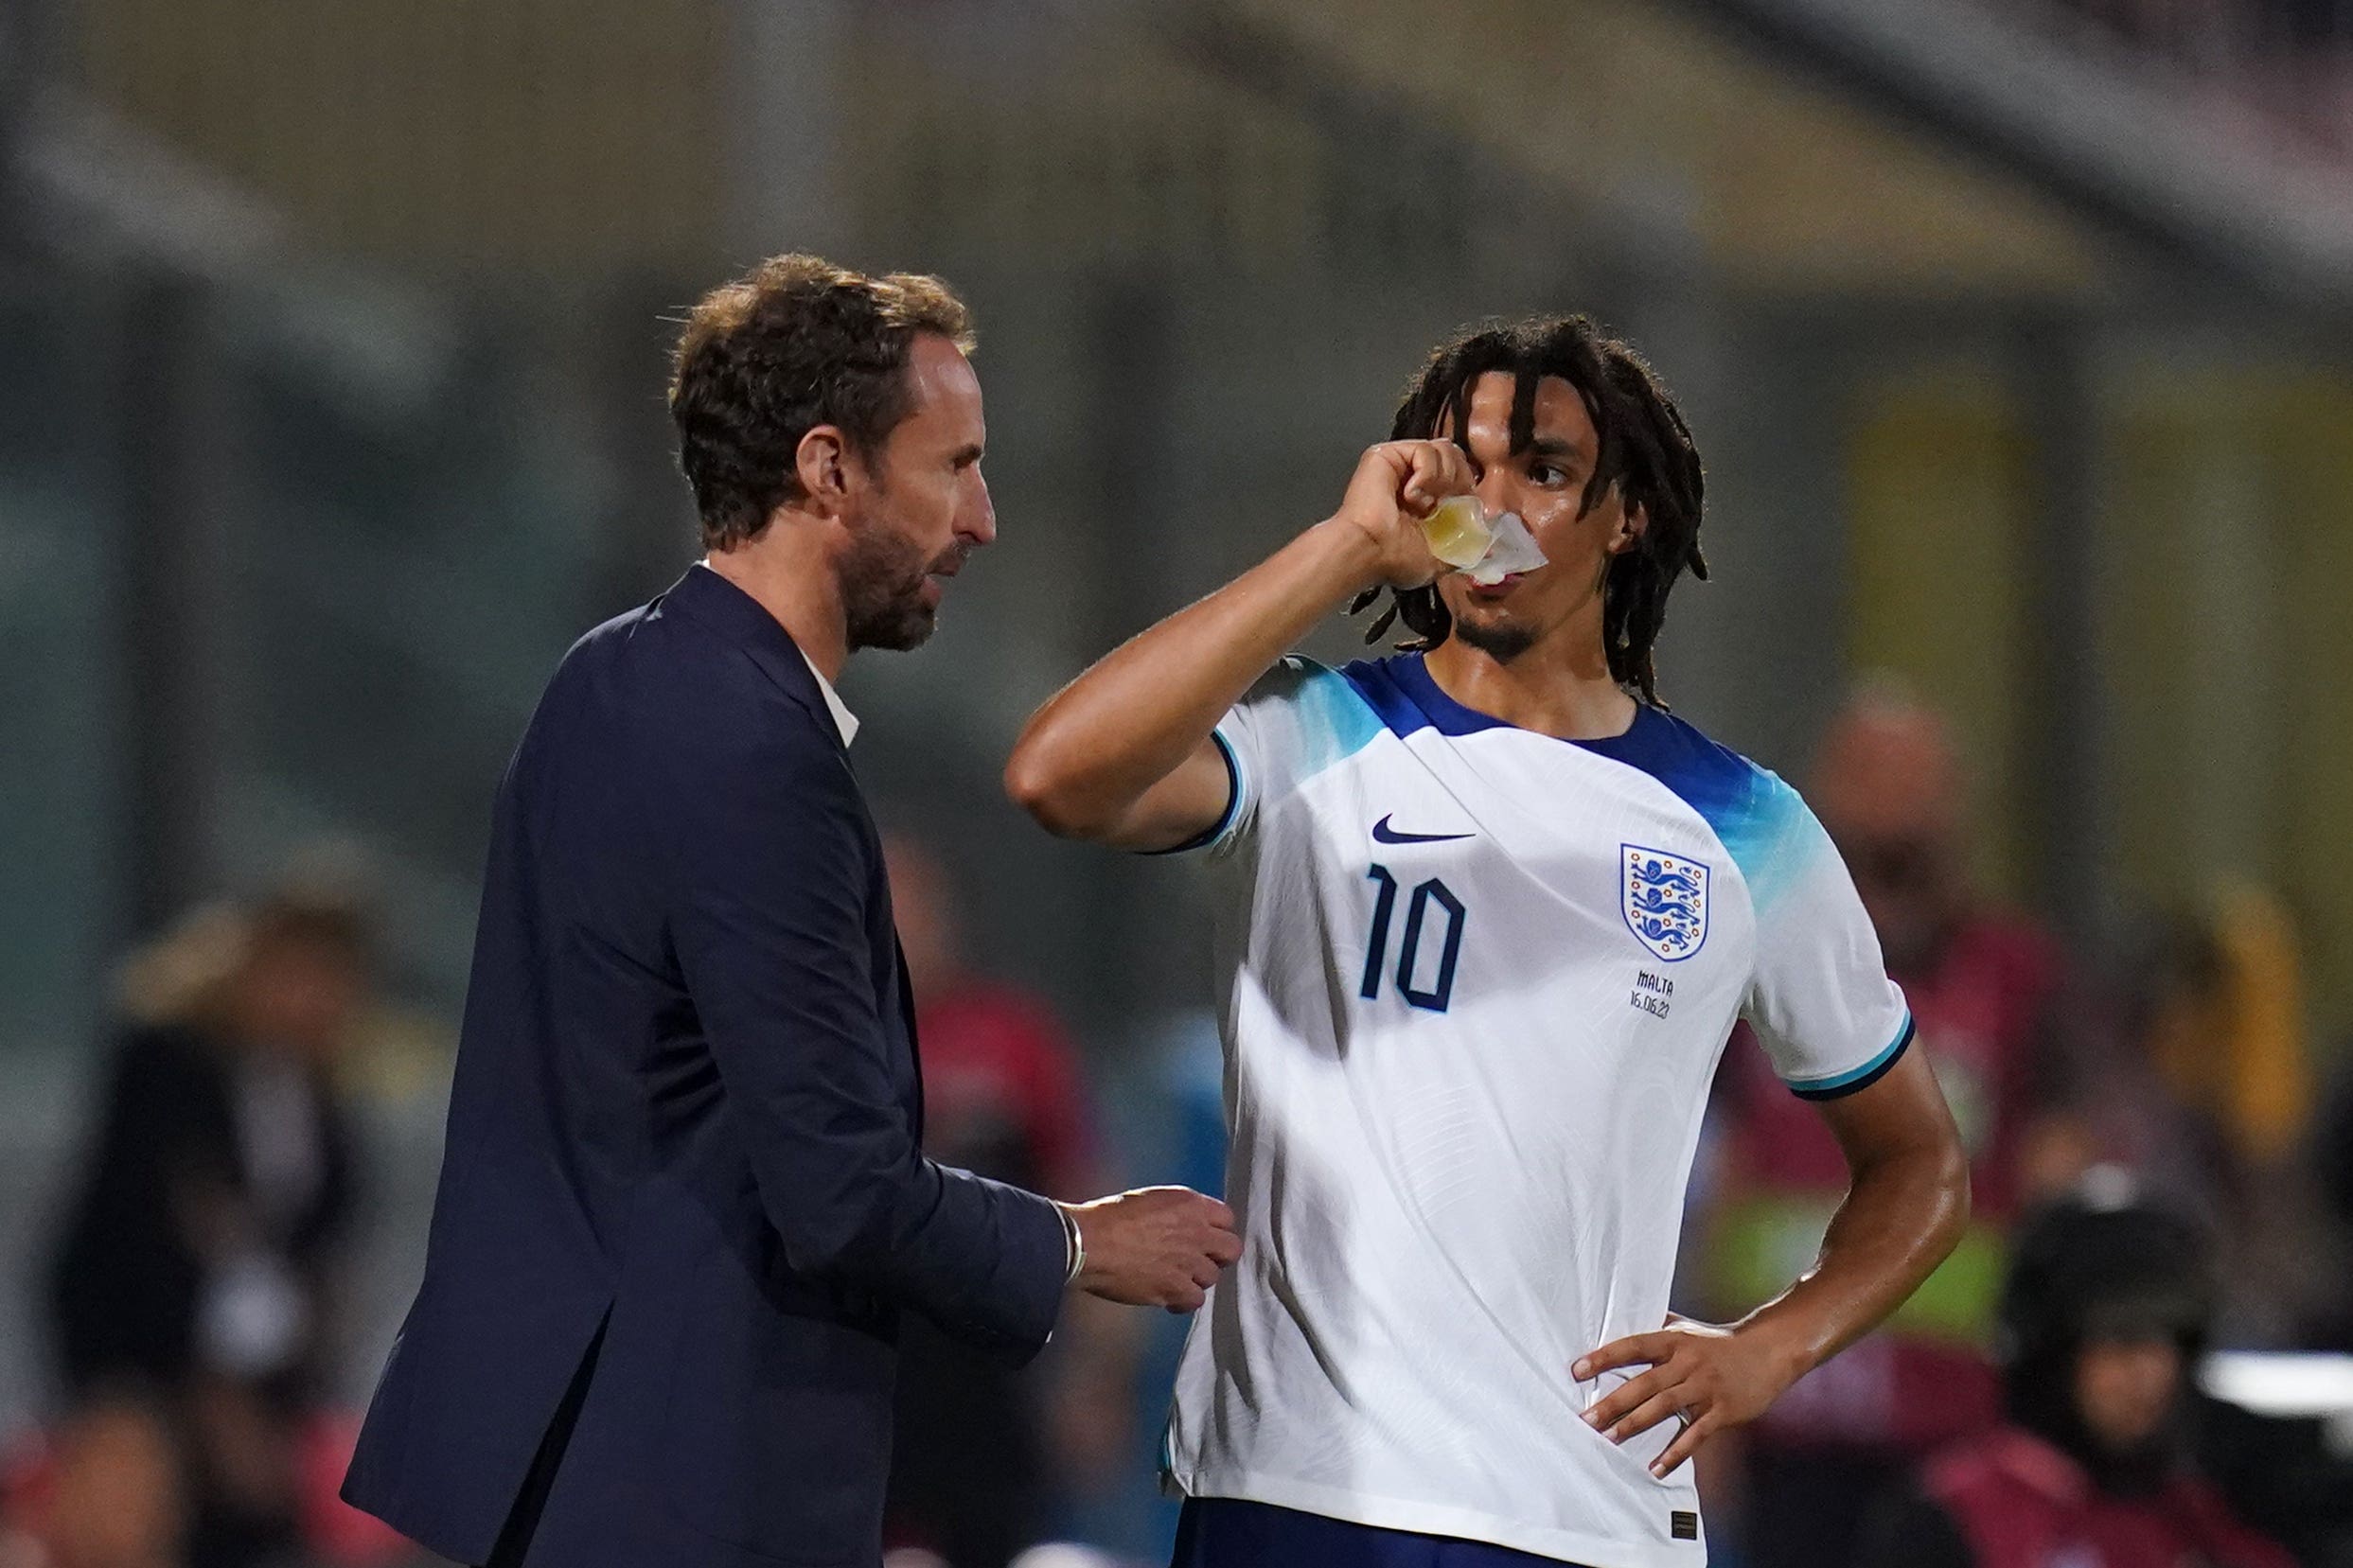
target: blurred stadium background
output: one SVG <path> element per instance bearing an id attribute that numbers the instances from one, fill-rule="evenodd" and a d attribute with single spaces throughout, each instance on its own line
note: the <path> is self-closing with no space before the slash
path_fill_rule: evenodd
<path id="1" fill-rule="evenodd" d="M 2353 7 L 2341 0 L 15 0 L 0 35 L 0 1427 L 23 1439 L 61 1416 L 42 1282 L 116 1032 L 116 963 L 203 899 L 254 893 L 323 853 L 360 859 L 380 917 L 380 1002 L 346 1067 L 365 1164 L 334 1400 L 362 1401 L 416 1272 L 492 786 L 548 670 L 580 630 L 661 590 L 694 549 L 662 397 L 672 317 L 712 282 L 780 249 L 946 274 L 977 308 L 1001 540 L 959 585 L 930 649 L 853 666 L 862 777 L 889 819 L 949 868 L 977 966 L 1051 1001 L 1079 1045 L 1105 1172 L 1141 1181 L 1193 1159 L 1168 1055 L 1207 995 L 1202 910 L 1185 870 L 1047 842 L 1001 799 L 996 775 L 1019 720 L 1088 659 L 1324 513 L 1427 344 L 1474 316 L 1583 308 L 1642 344 L 1678 394 L 1708 462 L 1711 582 L 1679 592 L 1660 664 L 1676 709 L 1794 779 L 1857 680 L 1889 678 L 1948 720 L 1966 768 L 1970 869 L 1991 897 L 2042 921 L 2086 973 L 2106 973 L 2153 914 L 2252 943 L 2266 1043 L 2213 1045 L 2235 1148 L 2310 1214 L 2296 1248 L 2321 1283 L 2235 1319 L 2242 1347 L 2321 1349 L 2353 1316 L 2353 1283 L 2328 1229 L 2326 1100 L 2353 1005 Z M 1161 1516 L 1106 1485 L 1062 1507 L 1056 1531 L 1145 1558 Z M 1336 624 L 1315 651 L 1348 658 L 1357 634 Z"/>

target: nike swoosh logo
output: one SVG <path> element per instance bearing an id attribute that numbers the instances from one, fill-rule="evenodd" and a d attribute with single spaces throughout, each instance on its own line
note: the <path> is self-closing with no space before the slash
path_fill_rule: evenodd
<path id="1" fill-rule="evenodd" d="M 1417 834 L 1394 830 L 1390 827 L 1391 816 L 1386 816 L 1371 829 L 1371 836 L 1376 842 L 1389 845 L 1449 841 L 1468 838 L 1477 836 L 1469 833 L 1440 835 Z"/>

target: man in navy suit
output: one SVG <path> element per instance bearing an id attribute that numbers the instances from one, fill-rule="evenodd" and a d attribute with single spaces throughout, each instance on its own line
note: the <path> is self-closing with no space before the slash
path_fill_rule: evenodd
<path id="1" fill-rule="evenodd" d="M 965 309 L 936 278 L 866 275 L 787 255 L 706 296 L 682 331 L 670 399 L 709 554 L 663 597 L 585 636 L 557 669 L 501 784 L 425 1277 L 373 1401 L 343 1495 L 460 1563 L 575 1568 L 872 1567 L 879 1559 L 897 1315 L 904 1307 L 1015 1365 L 1041 1348 L 1069 1283 L 1118 1301 L 1190 1312 L 1238 1248 L 1225 1206 L 1184 1189 L 1150 1189 L 1070 1207 L 925 1159 L 915 1040 L 877 840 L 847 758 L 856 725 L 832 685 L 851 650 L 914 647 L 930 633 L 944 581 L 996 531 L 981 465 L 984 426 Z"/>

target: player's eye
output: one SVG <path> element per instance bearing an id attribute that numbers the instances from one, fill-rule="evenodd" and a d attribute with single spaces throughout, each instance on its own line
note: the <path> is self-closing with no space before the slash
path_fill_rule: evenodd
<path id="1" fill-rule="evenodd" d="M 1538 462 L 1530 466 L 1529 476 L 1532 484 L 1549 487 L 1565 484 L 1567 481 L 1566 471 L 1557 464 L 1547 462 Z"/>

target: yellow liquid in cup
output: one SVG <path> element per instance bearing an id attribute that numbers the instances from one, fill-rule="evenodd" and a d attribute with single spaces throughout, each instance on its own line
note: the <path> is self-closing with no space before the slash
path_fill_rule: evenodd
<path id="1" fill-rule="evenodd" d="M 1450 567 L 1462 569 L 1474 566 L 1486 555 L 1495 536 L 1488 526 L 1479 502 L 1475 497 L 1458 496 L 1442 502 L 1421 524 L 1432 555 Z"/>

